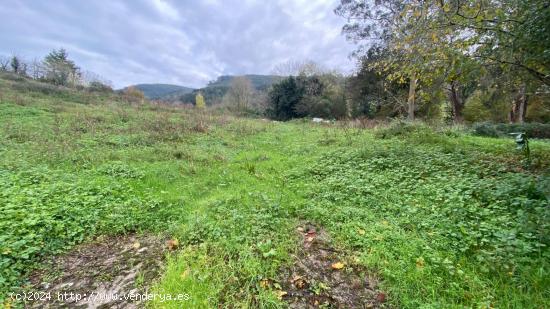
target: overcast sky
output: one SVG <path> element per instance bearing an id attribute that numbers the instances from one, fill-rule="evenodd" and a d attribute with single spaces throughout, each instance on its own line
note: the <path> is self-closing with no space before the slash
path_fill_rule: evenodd
<path id="1" fill-rule="evenodd" d="M 18 54 L 26 59 L 41 58 L 51 49 L 63 47 L 81 68 L 95 72 L 113 82 L 116 88 L 138 83 L 170 83 L 194 87 L 200 87 L 220 75 L 230 74 L 235 75 L 254 73 L 265 74 L 271 73 L 276 65 L 291 60 L 295 61 L 312 60 L 325 66 L 347 72 L 353 68 L 353 61 L 348 58 L 354 46 L 341 35 L 341 28 L 345 20 L 332 13 L 338 0 L 215 0 L 179 1 L 175 0 L 79 1 L 2 0 L 0 6 L 0 55 Z"/>

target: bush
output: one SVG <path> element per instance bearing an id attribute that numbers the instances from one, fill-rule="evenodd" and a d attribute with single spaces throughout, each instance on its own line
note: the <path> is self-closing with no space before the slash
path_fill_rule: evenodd
<path id="1" fill-rule="evenodd" d="M 13 84 L 12 88 L 17 91 L 22 92 L 36 92 L 48 95 L 56 95 L 61 93 L 63 91 L 55 85 L 45 83 L 26 80 L 21 80 L 23 81 Z"/>
<path id="2" fill-rule="evenodd" d="M 276 120 L 289 120 L 293 118 L 299 117 L 295 109 L 296 105 L 302 100 L 304 93 L 303 89 L 299 86 L 294 77 L 290 76 L 276 84 L 275 83 L 269 93 L 269 99 L 270 105 L 267 111 L 269 117 Z"/>
<path id="3" fill-rule="evenodd" d="M 425 135 L 429 135 L 434 133 L 432 129 L 427 126 L 427 125 L 415 122 L 408 122 L 401 120 L 397 120 L 392 122 L 386 127 L 378 128 L 375 132 L 375 138 L 385 139 L 395 137 L 407 137 L 414 134 Z"/>
<path id="4" fill-rule="evenodd" d="M 473 132 L 475 135 L 493 137 L 500 137 L 509 136 L 510 133 L 519 132 L 525 132 L 529 138 L 550 138 L 550 124 L 538 123 L 510 124 L 496 124 L 490 123 L 484 122 L 486 123 L 478 123 L 473 126 Z"/>
<path id="5" fill-rule="evenodd" d="M 143 103 L 145 99 L 145 95 L 142 91 L 135 87 L 131 86 L 123 90 L 123 97 L 128 101 L 134 103 Z"/>
<path id="6" fill-rule="evenodd" d="M 25 81 L 25 77 L 24 77 L 19 74 L 8 72 L 2 72 L 0 75 L 1 78 L 6 80 L 17 81 Z"/>
<path id="7" fill-rule="evenodd" d="M 94 81 L 90 83 L 87 89 L 90 92 L 103 92 L 112 93 L 113 91 L 112 87 L 111 87 L 108 85 L 98 81 Z"/>

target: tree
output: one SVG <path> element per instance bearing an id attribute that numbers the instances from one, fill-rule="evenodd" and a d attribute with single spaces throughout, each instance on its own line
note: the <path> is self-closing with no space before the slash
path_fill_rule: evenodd
<path id="1" fill-rule="evenodd" d="M 145 99 L 145 95 L 144 94 L 141 90 L 136 87 L 132 86 L 125 88 L 123 92 L 125 98 L 130 102 L 139 103 L 143 103 Z"/>
<path id="2" fill-rule="evenodd" d="M 195 107 L 200 110 L 204 110 L 206 108 L 206 104 L 203 96 L 199 91 L 196 95 L 195 100 Z"/>
<path id="3" fill-rule="evenodd" d="M 21 63 L 18 57 L 14 55 L 13 55 L 10 62 L 10 66 L 13 73 L 20 73 L 21 65 Z"/>
<path id="4" fill-rule="evenodd" d="M 304 95 L 304 89 L 298 85 L 295 77 L 291 76 L 284 79 L 278 83 L 273 85 L 272 89 L 269 92 L 269 106 L 267 110 L 268 117 L 278 120 L 287 120 L 300 116 L 296 111 L 296 107 Z"/>
<path id="5" fill-rule="evenodd" d="M 10 63 L 10 58 L 4 56 L 0 56 L 0 71 L 7 71 Z"/>
<path id="6" fill-rule="evenodd" d="M 541 84 L 550 84 L 550 55 L 546 52 L 550 43 L 550 2 L 542 0 L 465 1 L 363 0 L 342 0 L 335 13 L 347 18 L 348 22 L 343 29 L 348 38 L 360 44 L 355 55 L 364 55 L 370 48 L 382 46 L 387 50 L 386 56 L 371 64 L 373 68 L 387 73 L 387 79 L 409 83 L 408 116 L 412 120 L 416 106 L 416 89 L 418 85 L 426 87 L 438 82 L 446 87 L 455 122 L 461 122 L 466 96 L 472 93 L 471 81 L 476 73 L 497 66 L 505 73 L 518 79 L 523 75 L 523 81 L 518 80 L 515 84 L 522 84 L 526 82 L 523 72 L 529 74 Z M 523 88 L 519 85 L 516 89 L 518 97 L 527 98 L 521 94 Z M 527 105 L 527 100 L 521 99 L 522 104 Z"/>
<path id="7" fill-rule="evenodd" d="M 383 117 L 394 117 L 407 114 L 407 106 L 406 102 L 408 93 L 408 85 L 386 77 L 390 73 L 379 70 L 371 65 L 387 54 L 387 50 L 383 48 L 379 47 L 370 49 L 367 54 L 361 57 L 359 63 L 360 67 L 357 73 L 351 76 L 348 81 L 346 90 L 349 95 L 351 103 L 351 110 L 352 116 Z"/>
<path id="8" fill-rule="evenodd" d="M 253 98 L 254 92 L 252 85 L 249 79 L 244 76 L 240 76 L 232 79 L 230 86 L 230 88 L 223 98 L 224 103 L 228 105 L 230 108 L 242 113 L 249 109 Z"/>
<path id="9" fill-rule="evenodd" d="M 45 80 L 57 85 L 68 86 L 73 86 L 79 83 L 81 77 L 80 70 L 75 64 L 72 60 L 68 59 L 68 52 L 64 49 L 57 50 L 53 50 L 45 57 L 43 62 L 45 71 Z"/>
<path id="10" fill-rule="evenodd" d="M 414 47 L 419 39 L 413 35 L 422 32 L 424 22 L 422 10 L 414 10 L 409 13 L 406 9 L 407 1 L 393 0 L 381 1 L 342 0 L 340 4 L 335 10 L 336 14 L 347 18 L 348 23 L 342 28 L 348 39 L 360 44 L 355 56 L 365 55 L 371 48 L 383 48 L 387 52 L 386 56 L 372 63 L 372 67 L 382 71 L 392 71 L 385 76 L 390 80 L 397 80 L 402 83 L 408 81 L 409 85 L 408 106 L 408 118 L 414 121 L 417 85 L 420 68 L 424 63 L 421 54 L 414 51 Z M 406 40 L 407 37 L 414 38 L 414 40 Z"/>
<path id="11" fill-rule="evenodd" d="M 45 69 L 43 63 L 39 60 L 35 58 L 29 63 L 29 76 L 34 79 L 38 80 L 44 78 L 45 74 Z"/>

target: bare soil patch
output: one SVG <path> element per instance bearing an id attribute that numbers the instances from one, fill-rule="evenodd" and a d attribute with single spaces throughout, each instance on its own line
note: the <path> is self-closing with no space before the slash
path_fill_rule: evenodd
<path id="1" fill-rule="evenodd" d="M 323 230 L 310 223 L 303 223 L 296 229 L 303 240 L 295 262 L 292 267 L 284 272 L 281 284 L 283 292 L 282 298 L 288 303 L 290 308 L 388 308 L 385 303 L 387 299 L 386 294 L 378 290 L 377 285 L 378 281 L 376 277 L 363 268 L 346 261 L 332 245 L 328 234 Z"/>
<path id="2" fill-rule="evenodd" d="M 167 247 L 165 241 L 155 236 L 144 236 L 128 235 L 116 237 L 101 237 L 89 243 L 80 245 L 70 252 L 64 255 L 52 258 L 44 269 L 34 272 L 30 278 L 32 290 L 50 295 L 50 299 L 44 299 L 25 304 L 26 308 L 140 308 L 144 306 L 143 299 L 130 299 L 129 295 L 144 294 L 152 282 L 159 275 Z"/>

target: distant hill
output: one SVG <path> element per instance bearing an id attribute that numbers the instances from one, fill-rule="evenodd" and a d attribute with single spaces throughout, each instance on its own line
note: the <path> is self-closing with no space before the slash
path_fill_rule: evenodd
<path id="1" fill-rule="evenodd" d="M 168 96 L 175 95 L 183 95 L 192 92 L 193 88 L 186 87 L 177 85 L 167 84 L 138 84 L 132 86 L 141 90 L 148 99 L 161 99 Z"/>
<path id="2" fill-rule="evenodd" d="M 243 75 L 251 81 L 253 87 L 257 90 L 266 90 L 270 86 L 276 82 L 281 80 L 282 78 L 281 76 L 271 75 L 259 75 L 249 74 L 247 75 Z M 232 80 L 238 76 L 226 75 L 222 75 L 214 81 L 209 82 L 208 87 L 230 87 Z"/>
<path id="3" fill-rule="evenodd" d="M 228 75 L 224 75 L 219 77 L 215 80 L 208 83 L 206 87 L 194 90 L 185 94 L 169 95 L 163 98 L 169 101 L 174 101 L 186 103 L 194 103 L 195 95 L 200 91 L 203 95 L 208 106 L 209 105 L 219 103 L 231 85 L 231 81 L 238 76 Z M 243 75 L 248 78 L 256 91 L 267 91 L 271 85 L 281 80 L 284 77 L 272 75 L 260 75 L 248 74 L 250 75 Z"/>

